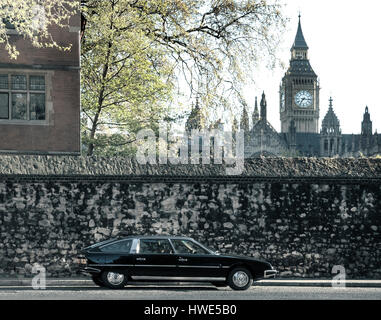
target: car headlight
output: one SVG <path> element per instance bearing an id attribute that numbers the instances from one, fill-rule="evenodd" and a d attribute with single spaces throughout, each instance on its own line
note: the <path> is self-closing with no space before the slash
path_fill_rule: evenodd
<path id="1" fill-rule="evenodd" d="M 81 265 L 85 265 L 87 264 L 87 260 L 84 256 L 80 256 L 78 257 L 73 261 L 76 263 Z"/>

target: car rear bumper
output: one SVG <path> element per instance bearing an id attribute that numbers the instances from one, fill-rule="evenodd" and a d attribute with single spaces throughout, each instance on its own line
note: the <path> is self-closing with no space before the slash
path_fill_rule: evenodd
<path id="1" fill-rule="evenodd" d="M 264 273 L 264 279 L 273 278 L 275 278 L 278 272 L 279 271 L 275 270 L 271 269 L 273 270 L 265 270 Z"/>

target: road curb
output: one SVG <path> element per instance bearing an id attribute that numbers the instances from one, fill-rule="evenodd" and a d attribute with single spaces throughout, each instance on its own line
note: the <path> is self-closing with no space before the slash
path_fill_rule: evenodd
<path id="1" fill-rule="evenodd" d="M 333 287 L 335 283 L 331 280 L 284 280 L 276 279 L 274 280 L 261 280 L 256 283 L 256 285 L 261 286 L 287 286 L 308 287 Z M 345 287 L 364 288 L 381 288 L 381 280 L 347 280 L 343 283 L 345 283 Z"/>
<path id="2" fill-rule="evenodd" d="M 275 279 L 270 280 L 260 280 L 254 283 L 257 286 L 278 286 L 282 287 L 284 286 L 307 287 L 332 287 L 332 280 L 307 280 L 303 279 L 299 280 Z M 73 286 L 77 287 L 86 286 L 94 286 L 94 283 L 89 278 L 69 279 L 48 279 L 46 281 L 46 286 L 50 287 Z M 4 278 L 0 280 L 0 287 L 32 287 L 32 278 Z M 381 288 L 381 280 L 345 280 L 345 287 L 366 288 Z M 163 282 L 158 285 L 178 284 L 195 285 L 199 286 L 207 284 L 203 283 L 163 283 Z M 159 283 L 153 283 L 149 282 L 141 283 L 133 282 L 132 285 L 156 285 Z"/>
<path id="3" fill-rule="evenodd" d="M 86 279 L 46 279 L 46 286 L 84 286 L 93 285 L 93 284 L 92 280 Z M 20 279 L 10 278 L 8 279 L 0 279 L 0 287 L 10 286 L 31 287 L 32 285 L 32 278 L 26 278 Z"/>

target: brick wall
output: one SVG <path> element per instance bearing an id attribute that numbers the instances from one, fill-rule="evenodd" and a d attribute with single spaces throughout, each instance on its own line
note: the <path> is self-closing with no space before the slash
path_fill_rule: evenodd
<path id="1" fill-rule="evenodd" d="M 2 133 L 0 140 L 0 152 L 11 153 L 57 153 L 80 154 L 80 50 L 79 43 L 80 21 L 80 13 L 70 20 L 70 27 L 62 29 L 55 26 L 50 27 L 53 38 L 59 45 L 65 46 L 72 44 L 71 51 L 64 51 L 48 48 L 36 48 L 20 35 L 10 35 L 10 42 L 16 45 L 20 53 L 17 60 L 11 60 L 4 48 L 4 44 L 0 44 L 0 74 L 7 74 L 44 75 L 46 83 L 46 120 L 39 123 L 35 123 L 6 120 L 0 120 L 0 129 Z"/>

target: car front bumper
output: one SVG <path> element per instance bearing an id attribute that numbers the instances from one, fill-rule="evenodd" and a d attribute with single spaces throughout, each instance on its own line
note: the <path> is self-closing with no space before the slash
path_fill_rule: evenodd
<path id="1" fill-rule="evenodd" d="M 270 270 L 265 270 L 264 273 L 264 279 L 273 278 L 275 278 L 278 272 L 277 270 L 272 269 Z"/>
<path id="2" fill-rule="evenodd" d="M 96 274 L 101 272 L 101 270 L 96 268 L 90 267 L 85 266 L 87 267 L 82 267 L 80 270 L 81 273 L 86 274 Z"/>

